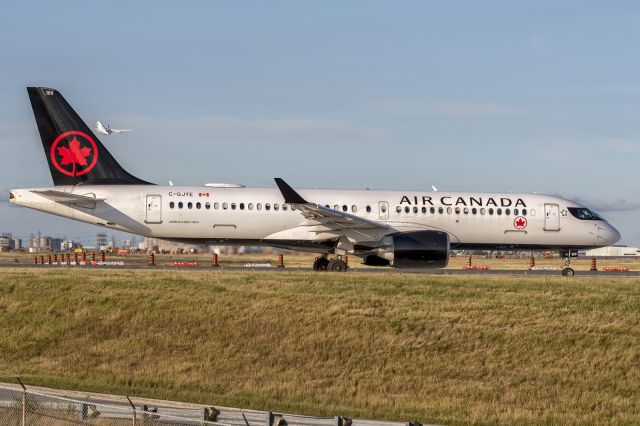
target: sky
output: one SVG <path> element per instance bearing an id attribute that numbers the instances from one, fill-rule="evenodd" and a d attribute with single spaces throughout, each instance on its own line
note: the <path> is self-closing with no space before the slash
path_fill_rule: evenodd
<path id="1" fill-rule="evenodd" d="M 30 84 L 57 88 L 91 127 L 99 120 L 134 132 L 100 138 L 126 170 L 147 181 L 184 185 L 225 182 L 272 187 L 274 177 L 284 177 L 293 187 L 404 189 L 430 189 L 433 184 L 443 191 L 506 191 L 557 194 L 581 202 L 600 213 L 624 234 L 621 244 L 640 246 L 638 166 L 640 158 L 640 25 L 640 3 L 629 1 L 332 1 L 214 1 L 8 2 L 0 15 L 0 215 L 0 230 L 26 239 L 31 232 L 79 239 L 91 245 L 101 228 L 8 205 L 8 188 L 52 186 L 52 182 L 25 90 Z"/>

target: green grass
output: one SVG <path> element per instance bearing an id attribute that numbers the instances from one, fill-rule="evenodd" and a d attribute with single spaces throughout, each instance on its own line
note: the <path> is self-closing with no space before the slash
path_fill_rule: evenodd
<path id="1" fill-rule="evenodd" d="M 250 272 L 49 270 L 3 268 L 0 280 L 0 380 L 13 382 L 17 375 L 28 384 L 316 415 L 334 415 L 453 424 L 515 424 L 640 423 L 640 280 L 629 278 L 434 276 L 390 274 L 335 274 Z"/>

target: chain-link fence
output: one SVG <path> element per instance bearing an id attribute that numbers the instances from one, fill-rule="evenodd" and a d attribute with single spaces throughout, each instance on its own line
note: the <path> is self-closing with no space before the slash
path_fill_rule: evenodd
<path id="1" fill-rule="evenodd" d="M 198 412 L 194 410 L 151 407 L 145 404 L 140 405 L 132 402 L 127 398 L 121 403 L 110 401 L 101 401 L 96 398 L 77 399 L 54 395 L 25 388 L 20 389 L 0 385 L 0 425 L 7 426 L 56 426 L 60 425 L 113 426 L 121 426 L 126 425 L 141 426 L 172 425 L 178 426 L 203 425 L 227 425 L 216 420 L 220 412 L 212 408 L 204 409 Z"/>
<path id="2" fill-rule="evenodd" d="M 422 426 L 417 422 L 395 422 L 368 420 L 359 420 L 341 416 L 331 417 L 318 417 L 231 408 L 208 406 L 167 401 L 150 401 L 142 402 L 121 396 L 94 394 L 86 395 L 79 392 L 50 389 L 0 383 L 0 426 L 53 426 L 74 425 L 97 426 L 155 426 L 164 425 L 187 426 L 204 425 L 233 426 L 372 426 Z"/>

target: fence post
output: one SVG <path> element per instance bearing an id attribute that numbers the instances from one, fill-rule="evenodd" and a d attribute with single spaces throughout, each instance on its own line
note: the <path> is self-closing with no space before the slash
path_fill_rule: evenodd
<path id="1" fill-rule="evenodd" d="M 130 398 L 127 395 L 126 398 L 130 404 L 132 408 L 133 412 L 132 425 L 135 426 L 136 426 L 136 410 L 135 406 L 132 402 Z"/>
<path id="2" fill-rule="evenodd" d="M 26 415 L 27 395 L 27 390 L 23 383 L 21 382 L 19 378 L 16 378 L 16 379 L 23 389 L 22 402 L 22 426 L 26 426 Z"/>

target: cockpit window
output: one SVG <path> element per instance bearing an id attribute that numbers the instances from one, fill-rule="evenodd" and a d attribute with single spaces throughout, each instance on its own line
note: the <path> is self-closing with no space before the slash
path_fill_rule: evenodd
<path id="1" fill-rule="evenodd" d="M 586 208 L 568 207 L 569 212 L 575 217 L 581 220 L 603 220 L 600 216 L 594 212 Z"/>

